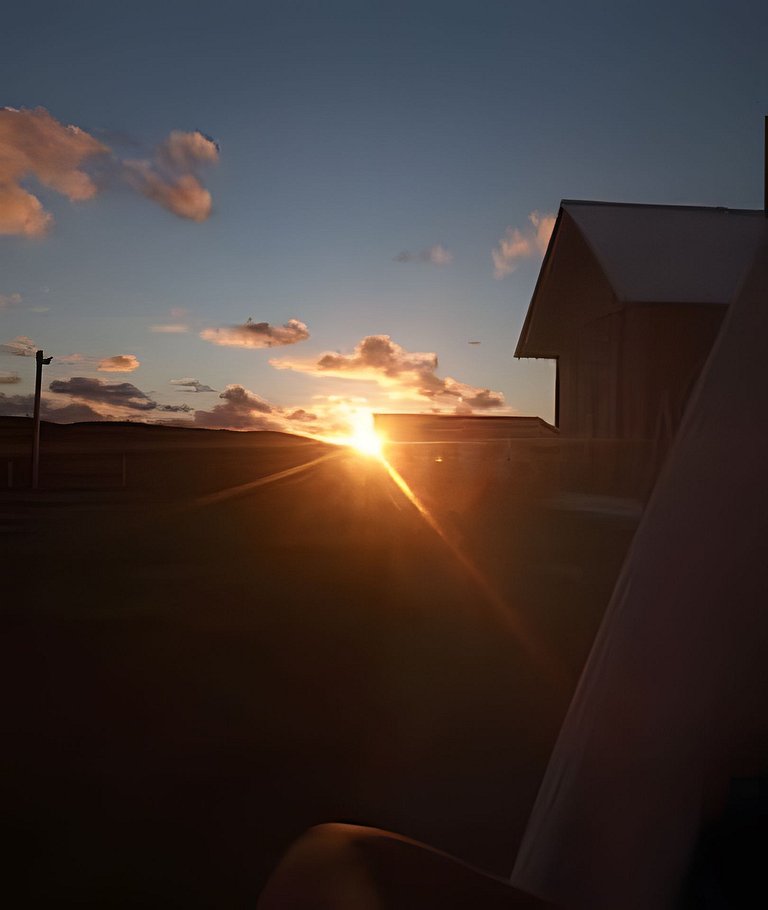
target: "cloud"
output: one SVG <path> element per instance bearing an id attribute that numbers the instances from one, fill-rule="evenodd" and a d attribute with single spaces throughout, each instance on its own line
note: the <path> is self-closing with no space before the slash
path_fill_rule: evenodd
<path id="1" fill-rule="evenodd" d="M 71 365 L 83 363 L 87 361 L 87 358 L 81 353 L 73 353 L 69 355 L 54 356 L 53 363 Z"/>
<path id="2" fill-rule="evenodd" d="M 99 361 L 97 369 L 103 372 L 131 372 L 136 370 L 140 365 L 140 361 L 132 354 L 121 354 L 105 358 Z"/>
<path id="3" fill-rule="evenodd" d="M 219 148 L 217 143 L 211 138 L 198 131 L 186 132 L 176 130 L 171 132 L 165 141 L 157 148 L 157 161 L 169 171 L 180 173 L 196 173 L 202 166 L 216 164 L 219 158 Z"/>
<path id="4" fill-rule="evenodd" d="M 244 324 L 230 326 L 206 328 L 199 334 L 202 339 L 219 345 L 248 348 L 268 348 L 295 344 L 308 338 L 309 334 L 306 324 L 296 319 L 289 319 L 287 323 L 281 326 L 274 326 L 265 322 L 255 323 L 249 318 Z"/>
<path id="5" fill-rule="evenodd" d="M 273 406 L 256 394 L 246 389 L 240 385 L 235 384 L 233 385 L 228 385 L 224 391 L 220 393 L 219 398 L 224 399 L 228 405 L 239 410 L 248 411 L 257 411 L 263 413 L 270 413 L 274 410 Z"/>
<path id="6" fill-rule="evenodd" d="M 71 201 L 82 201 L 92 198 L 97 192 L 96 182 L 81 166 L 91 159 L 109 152 L 108 148 L 92 136 L 75 126 L 61 124 L 43 108 L 18 110 L 8 107 L 0 109 L 0 234 L 39 237 L 45 234 L 53 223 L 53 218 L 43 207 L 39 199 L 21 185 L 21 181 L 32 176 L 41 184 L 65 196 Z"/>
<path id="7" fill-rule="evenodd" d="M 145 393 L 129 382 L 111 383 L 99 379 L 83 377 L 73 377 L 68 380 L 55 380 L 50 383 L 49 390 L 57 394 L 67 394 L 76 399 L 105 404 L 138 411 L 149 411 L 158 408 L 157 404 Z"/>
<path id="8" fill-rule="evenodd" d="M 35 356 L 37 348 L 36 344 L 28 336 L 18 336 L 9 342 L 0 345 L 0 352 L 20 356 L 30 357 Z"/>
<path id="9" fill-rule="evenodd" d="M 417 262 L 430 263 L 438 266 L 449 265 L 453 260 L 453 254 L 447 249 L 440 244 L 436 244 L 418 252 L 402 251 L 394 257 L 394 261 L 399 262 Z"/>
<path id="10" fill-rule="evenodd" d="M 123 162 L 124 177 L 131 186 L 148 198 L 180 217 L 199 222 L 206 220 L 211 213 L 212 203 L 210 192 L 202 186 L 199 177 L 201 168 L 218 163 L 219 147 L 213 140 L 198 131 L 191 132 L 173 131 L 156 150 L 153 159 L 128 159 Z"/>
<path id="11" fill-rule="evenodd" d="M 176 405 L 171 404 L 157 405 L 156 409 L 161 412 L 184 413 L 194 410 L 191 405 L 185 403 Z"/>
<path id="12" fill-rule="evenodd" d="M 556 220 L 556 215 L 550 213 L 545 215 L 535 211 L 529 214 L 530 227 L 526 227 L 522 231 L 516 228 L 507 227 L 505 234 L 499 241 L 498 247 L 492 251 L 495 278 L 501 279 L 515 270 L 519 261 L 523 259 L 530 258 L 537 254 L 543 256 L 546 251 Z"/>
<path id="13" fill-rule="evenodd" d="M 59 407 L 53 407 L 50 401 L 44 396 L 41 401 L 41 415 L 42 419 L 54 422 L 66 423 L 84 421 L 103 420 L 103 415 L 85 403 L 72 403 Z M 17 395 L 7 396 L 0 392 L 0 414 L 7 416 L 32 416 L 34 409 L 34 395 Z"/>
<path id="14" fill-rule="evenodd" d="M 18 305 L 22 302 L 22 295 L 18 293 L 14 293 L 10 294 L 0 294 L 0 311 L 6 310 Z"/>
<path id="15" fill-rule="evenodd" d="M 317 421 L 319 415 L 309 412 L 302 408 L 299 408 L 290 413 L 286 414 L 286 418 L 291 421 L 312 422 Z"/>
<path id="16" fill-rule="evenodd" d="M 170 309 L 170 314 L 173 319 L 183 319 L 187 316 L 189 312 L 186 308 L 182 307 L 174 307 Z"/>
<path id="17" fill-rule="evenodd" d="M 44 208 L 39 198 L 24 187 L 23 181 L 30 177 L 74 202 L 92 199 L 105 184 L 121 178 L 140 193 L 181 217 L 202 222 L 210 215 L 212 205 L 211 196 L 199 180 L 202 169 L 218 161 L 218 147 L 214 141 L 200 132 L 173 131 L 157 148 L 151 158 L 120 160 L 106 144 L 75 125 L 63 125 L 43 108 L 17 110 L 9 107 L 0 109 L 0 234 L 43 237 L 53 225 L 53 217 Z M 89 169 L 101 172 L 98 183 Z"/>
<path id="18" fill-rule="evenodd" d="M 189 325 L 178 323 L 172 324 L 159 324 L 150 326 L 150 331 L 154 333 L 173 334 L 187 333 L 189 329 Z"/>
<path id="19" fill-rule="evenodd" d="M 290 408 L 286 409 L 273 405 L 255 393 L 238 384 L 230 384 L 218 396 L 224 402 L 208 410 L 196 410 L 191 424 L 198 427 L 243 430 L 266 430 L 291 433 L 308 434 L 311 429 L 313 435 L 323 430 L 328 430 L 329 426 L 318 427 L 316 414 L 303 408 Z"/>
<path id="20" fill-rule="evenodd" d="M 181 175 L 174 178 L 166 177 L 158 173 L 150 162 L 142 161 L 125 161 L 125 175 L 128 183 L 148 198 L 156 202 L 177 216 L 197 222 L 205 221 L 210 215 L 212 208 L 212 199 L 210 194 L 193 175 Z"/>
<path id="21" fill-rule="evenodd" d="M 438 359 L 435 353 L 409 352 L 386 335 L 371 335 L 364 338 L 357 344 L 352 354 L 324 353 L 317 361 L 307 362 L 278 359 L 270 360 L 270 364 L 279 369 L 289 369 L 314 375 L 376 382 L 380 386 L 390 389 L 395 397 L 414 399 L 425 398 L 437 403 L 449 404 L 466 409 L 487 409 L 504 406 L 504 399 L 501 393 L 469 385 L 448 377 L 444 379 L 437 376 Z"/>
<path id="22" fill-rule="evenodd" d="M 170 380 L 170 384 L 183 387 L 190 391 L 197 392 L 215 392 L 216 390 L 202 383 L 197 378 L 181 378 L 183 379 Z"/>
<path id="23" fill-rule="evenodd" d="M 21 382 L 21 378 L 16 372 L 0 371 L 0 384 L 16 384 Z"/>
<path id="24" fill-rule="evenodd" d="M 218 397 L 224 402 L 215 406 L 210 410 L 199 410 L 195 411 L 192 423 L 196 426 L 211 428 L 240 429 L 254 430 L 256 429 L 281 430 L 285 429 L 280 411 L 256 394 L 238 384 L 227 385 Z"/>

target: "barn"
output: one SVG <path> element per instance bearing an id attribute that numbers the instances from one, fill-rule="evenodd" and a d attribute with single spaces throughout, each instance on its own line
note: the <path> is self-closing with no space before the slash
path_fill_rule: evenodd
<path id="1" fill-rule="evenodd" d="M 762 237 L 766 214 L 761 210 L 571 201 L 563 201 L 515 351 L 517 357 L 556 360 L 555 422 L 565 438 L 654 442 L 667 446 L 678 427 L 690 393 L 717 336 L 726 311 L 740 289 Z"/>

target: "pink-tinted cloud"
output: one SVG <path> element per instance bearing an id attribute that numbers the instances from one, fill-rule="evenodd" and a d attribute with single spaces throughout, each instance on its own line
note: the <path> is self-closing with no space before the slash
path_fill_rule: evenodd
<path id="1" fill-rule="evenodd" d="M 150 162 L 140 161 L 126 161 L 125 166 L 125 173 L 128 183 L 148 198 L 156 202 L 177 216 L 198 222 L 206 221 L 212 211 L 212 200 L 210 192 L 202 186 L 198 179 L 192 175 L 181 175 L 177 177 L 170 177 L 159 174 Z"/>
<path id="2" fill-rule="evenodd" d="M 278 369 L 289 369 L 320 376 L 371 381 L 390 390 L 391 397 L 410 400 L 423 398 L 439 404 L 448 404 L 465 409 L 489 409 L 503 406 L 504 402 L 502 393 L 472 386 L 449 377 L 441 378 L 436 375 L 438 360 L 436 353 L 409 352 L 386 335 L 371 335 L 362 339 L 351 354 L 328 352 L 315 361 L 301 361 L 285 359 L 274 359 L 269 362 Z"/>
<path id="3" fill-rule="evenodd" d="M 4 107 L 0 112 L 0 234 L 36 237 L 44 235 L 53 223 L 52 215 L 45 211 L 39 199 L 21 185 L 21 181 L 32 175 L 41 184 L 60 193 L 72 201 L 83 201 L 91 198 L 98 192 L 95 182 L 82 166 L 96 156 L 108 154 L 109 149 L 91 135 L 75 126 L 61 124 L 43 108 L 19 110 Z"/>
<path id="4" fill-rule="evenodd" d="M 546 251 L 556 220 L 556 215 L 550 213 L 545 215 L 535 211 L 530 213 L 529 218 L 531 226 L 521 230 L 516 228 L 508 227 L 504 235 L 499 241 L 497 248 L 492 251 L 495 278 L 500 279 L 514 271 L 520 260 L 538 255 L 543 256 Z"/>
<path id="5" fill-rule="evenodd" d="M 0 294 L 0 311 L 11 309 L 13 307 L 20 305 L 22 301 L 22 295 L 18 293 L 12 293 L 10 294 Z"/>
<path id="6" fill-rule="evenodd" d="M 18 336 L 10 341 L 0 345 L 0 352 L 18 356 L 30 357 L 35 356 L 37 346 L 32 339 L 26 336 Z"/>
<path id="7" fill-rule="evenodd" d="M 43 108 L 17 110 L 3 107 L 0 111 L 0 234 L 40 237 L 46 234 L 53 224 L 52 215 L 45 210 L 40 200 L 22 184 L 26 178 L 33 177 L 41 184 L 65 196 L 72 202 L 89 200 L 95 196 L 100 188 L 89 169 L 100 168 L 103 186 L 121 177 L 136 190 L 181 217 L 201 222 L 210 215 L 212 204 L 211 195 L 201 182 L 202 168 L 218 162 L 218 148 L 215 142 L 199 132 L 174 131 L 160 144 L 151 158 L 120 160 L 109 147 L 77 126 L 62 124 Z"/>
<path id="8" fill-rule="evenodd" d="M 188 132 L 173 130 L 159 147 L 157 153 L 157 159 L 167 170 L 178 173 L 196 173 L 202 166 L 216 164 L 219 158 L 219 149 L 217 143 L 211 138 L 198 131 Z"/>
<path id="9" fill-rule="evenodd" d="M 430 263 L 434 265 L 441 266 L 449 265 L 453 260 L 453 255 L 450 251 L 440 244 L 435 244 L 418 252 L 403 251 L 393 258 L 398 262 L 415 262 Z"/>
<path id="10" fill-rule="evenodd" d="M 309 334 L 306 324 L 296 319 L 289 319 L 287 323 L 281 326 L 275 326 L 265 322 L 254 323 L 250 317 L 244 324 L 229 326 L 205 328 L 200 334 L 201 339 L 220 345 L 247 348 L 268 348 L 295 344 L 308 338 Z"/>
<path id="11" fill-rule="evenodd" d="M 210 215 L 212 207 L 211 193 L 202 185 L 199 175 L 202 167 L 218 163 L 219 151 L 215 142 L 198 131 L 192 132 L 173 131 L 157 149 L 152 160 L 129 159 L 123 162 L 125 180 L 138 191 L 180 217 L 199 222 L 206 220 Z"/>
<path id="12" fill-rule="evenodd" d="M 99 361 L 98 370 L 104 372 L 134 372 L 140 365 L 140 361 L 132 354 L 121 354 L 105 358 Z"/>

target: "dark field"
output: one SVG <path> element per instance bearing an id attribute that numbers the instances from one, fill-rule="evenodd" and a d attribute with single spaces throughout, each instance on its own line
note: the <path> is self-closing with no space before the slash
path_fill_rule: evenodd
<path id="1" fill-rule="evenodd" d="M 342 449 L 288 436 L 104 425 L 44 428 L 40 492 L 23 491 L 27 422 L 5 420 L 0 445 L 0 541 L 3 561 L 3 813 L 15 906 L 38 902 L 128 906 L 251 906 L 283 849 L 309 825 L 339 819 L 388 828 L 434 844 L 495 873 L 509 873 L 544 766 L 634 526 L 624 518 L 548 506 L 558 489 L 554 461 L 525 448 L 443 448 L 438 456 L 431 447 L 395 446 L 386 455 L 444 528 L 447 544 L 396 487 L 381 463 Z M 282 471 L 279 479 L 219 498 L 210 495 Z M 493 599 L 457 555 L 463 553 L 499 595 Z M 13 456 L 15 489 L 5 491 L 6 463 Z"/>

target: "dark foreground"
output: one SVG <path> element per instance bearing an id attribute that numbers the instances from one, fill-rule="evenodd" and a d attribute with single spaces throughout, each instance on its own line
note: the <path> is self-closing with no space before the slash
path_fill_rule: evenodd
<path id="1" fill-rule="evenodd" d="M 88 903 L 105 906 L 251 906 L 286 846 L 309 826 L 330 820 L 384 827 L 439 847 L 491 872 L 508 874 L 555 735 L 633 529 L 621 518 L 547 507 L 555 488 L 550 477 L 497 463 L 495 454 L 470 459 L 404 448 L 388 456 L 444 529 L 447 544 L 397 488 L 380 462 L 322 444 L 269 434 L 152 435 L 143 427 L 115 429 L 72 428 L 48 439 L 49 487 L 33 496 L 18 490 L 0 492 L 0 543 L 3 559 L 3 820 L 15 903 Z M 86 449 L 104 469 L 98 484 L 78 475 Z M 280 479 L 216 499 L 211 494 L 277 473 Z M 127 488 L 121 489 L 121 453 L 127 451 Z M 480 570 L 473 577 L 459 553 Z"/>

